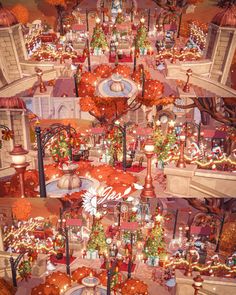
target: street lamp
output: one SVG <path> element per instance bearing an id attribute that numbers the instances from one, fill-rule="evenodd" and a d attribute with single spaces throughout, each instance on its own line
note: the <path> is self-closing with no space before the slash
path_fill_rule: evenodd
<path id="1" fill-rule="evenodd" d="M 186 166 L 184 156 L 184 149 L 186 137 L 184 134 L 182 134 L 179 136 L 180 142 L 180 154 L 176 167 L 181 168 L 185 168 Z"/>
<path id="2" fill-rule="evenodd" d="M 123 164 L 122 162 L 123 171 L 126 171 L 126 161 L 127 163 L 126 158 L 127 149 L 126 140 L 126 135 L 127 127 L 129 124 L 130 123 L 125 123 L 123 124 L 125 125 L 121 126 L 119 121 L 117 121 L 119 120 L 115 121 L 115 126 L 121 131 L 122 135 L 123 152 Z"/>
<path id="3" fill-rule="evenodd" d="M 8 153 L 12 156 L 12 162 L 11 167 L 12 167 L 17 171 L 15 172 L 19 175 L 20 183 L 20 189 L 21 197 L 25 197 L 24 177 L 24 174 L 27 166 L 29 166 L 29 164 L 30 163 L 26 162 L 26 156 L 24 155 L 28 154 L 28 151 L 23 148 L 22 145 L 18 144 L 19 145 L 15 145 L 12 151 Z"/>
<path id="4" fill-rule="evenodd" d="M 39 182 L 40 198 L 46 198 L 46 192 L 45 175 L 44 170 L 43 155 L 43 151 L 41 137 L 41 130 L 40 126 L 36 126 L 35 129 L 37 145 L 38 164 Z"/>
<path id="5" fill-rule="evenodd" d="M 65 237 L 65 241 L 66 245 L 65 243 L 66 257 L 66 271 L 67 275 L 71 276 L 70 275 L 70 259 L 69 242 L 68 227 L 66 225 L 66 221 L 65 219 L 61 220 L 62 219 L 58 220 L 59 224 L 60 224 L 59 233 Z"/>
<path id="6" fill-rule="evenodd" d="M 118 64 L 118 46 L 119 44 L 117 40 L 114 44 L 115 46 L 115 66 L 119 65 Z"/>
<path id="7" fill-rule="evenodd" d="M 88 71 L 91 72 L 91 64 L 90 53 L 89 38 L 89 36 L 86 41 L 87 50 L 87 54 L 88 66 Z"/>
<path id="8" fill-rule="evenodd" d="M 194 290 L 194 295 L 198 295 L 199 294 L 199 290 L 202 288 L 203 282 L 204 281 L 200 275 L 197 275 L 197 276 L 193 278 L 194 282 L 193 285 L 192 285 L 195 291 Z"/>
<path id="9" fill-rule="evenodd" d="M 145 144 L 144 149 L 147 159 L 147 175 L 146 173 L 144 188 L 141 193 L 141 198 L 152 198 L 156 196 L 154 189 L 153 182 L 152 184 L 151 167 L 151 159 L 154 154 L 155 147 L 154 142 L 152 138 L 148 138 Z"/>
<path id="10" fill-rule="evenodd" d="M 190 78 L 191 75 L 192 77 L 192 70 L 190 69 L 188 69 L 186 73 L 187 77 L 187 80 L 184 86 L 183 91 L 188 93 L 189 92 L 190 92 L 189 82 Z"/>

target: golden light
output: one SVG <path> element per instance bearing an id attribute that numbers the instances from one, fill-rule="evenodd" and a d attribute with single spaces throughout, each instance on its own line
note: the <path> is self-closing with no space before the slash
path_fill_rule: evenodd
<path id="1" fill-rule="evenodd" d="M 98 25 L 101 21 L 99 17 L 97 17 L 95 21 L 96 21 L 96 22 Z"/>
<path id="2" fill-rule="evenodd" d="M 169 126 L 173 128 L 175 126 L 175 122 L 176 121 L 172 120 L 169 122 Z"/>
<path id="3" fill-rule="evenodd" d="M 145 18 L 143 16 L 140 20 L 140 23 L 144 24 L 145 20 Z"/>

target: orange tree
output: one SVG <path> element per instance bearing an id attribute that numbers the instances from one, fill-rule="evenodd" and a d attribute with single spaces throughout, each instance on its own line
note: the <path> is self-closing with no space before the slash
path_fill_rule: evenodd
<path id="1" fill-rule="evenodd" d="M 179 36 L 181 27 L 182 19 L 182 15 L 185 13 L 188 6 L 192 5 L 196 5 L 201 2 L 203 2 L 203 0 L 180 0 L 174 1 L 176 0 L 171 0 L 164 4 L 162 0 L 153 0 L 157 5 L 163 9 L 163 14 L 162 12 L 163 18 L 158 17 L 164 21 L 166 20 L 164 19 L 168 19 L 172 20 L 176 19 L 176 23 L 178 18 L 178 38 Z"/>
<path id="2" fill-rule="evenodd" d="M 64 12 L 66 8 L 67 2 L 66 0 L 45 0 L 47 3 L 53 6 L 55 6 L 56 10 L 57 10 L 58 18 L 58 28 L 61 35 L 65 34 L 64 33 L 63 24 L 62 20 Z"/>
<path id="3" fill-rule="evenodd" d="M 24 199 L 18 199 L 17 201 L 13 203 L 13 207 L 12 210 L 14 215 L 16 219 L 21 221 L 25 221 L 29 219 L 32 208 L 31 204 L 28 200 Z"/>
<path id="4" fill-rule="evenodd" d="M 131 73 L 130 68 L 124 65 L 119 65 L 112 70 L 106 66 L 100 65 L 91 73 L 86 72 L 82 74 L 80 81 L 78 85 L 79 95 L 81 97 L 80 102 L 81 111 L 87 112 L 98 120 L 103 125 L 113 125 L 115 121 L 119 119 L 129 111 L 134 111 L 138 109 L 143 105 L 148 106 L 169 104 L 174 102 L 175 98 L 171 96 L 169 97 L 162 97 L 164 90 L 164 85 L 160 81 L 156 80 L 150 79 L 150 74 L 147 70 L 143 70 L 147 79 L 144 85 L 144 95 L 138 95 L 135 97 L 129 99 L 126 97 L 100 97 L 95 95 L 95 91 L 97 83 L 101 77 L 108 76 L 108 73 L 117 73 L 125 77 L 131 77 L 137 84 L 141 78 L 141 68 L 138 68 L 135 73 Z"/>
<path id="5" fill-rule="evenodd" d="M 11 11 L 16 17 L 19 23 L 23 24 L 24 25 L 28 22 L 29 18 L 29 12 L 27 8 L 23 5 L 22 4 L 18 4 L 14 6 L 11 10 Z"/>

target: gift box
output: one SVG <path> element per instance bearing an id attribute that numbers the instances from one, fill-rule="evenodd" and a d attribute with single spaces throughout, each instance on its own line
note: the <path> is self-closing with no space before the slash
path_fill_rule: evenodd
<path id="1" fill-rule="evenodd" d="M 158 266 L 159 264 L 159 258 L 157 257 L 150 256 L 152 257 L 148 257 L 147 264 L 150 266 Z"/>
<path id="2" fill-rule="evenodd" d="M 98 251 L 96 250 L 88 250 L 86 256 L 87 259 L 98 259 L 99 258 Z"/>

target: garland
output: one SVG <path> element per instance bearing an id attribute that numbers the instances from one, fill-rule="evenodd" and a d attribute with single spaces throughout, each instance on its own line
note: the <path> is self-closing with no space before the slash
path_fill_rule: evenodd
<path id="1" fill-rule="evenodd" d="M 23 280 L 29 281 L 27 280 L 31 277 L 31 273 L 32 269 L 31 264 L 29 260 L 23 260 L 20 264 L 18 268 L 18 270 L 19 274 L 22 279 Z"/>

